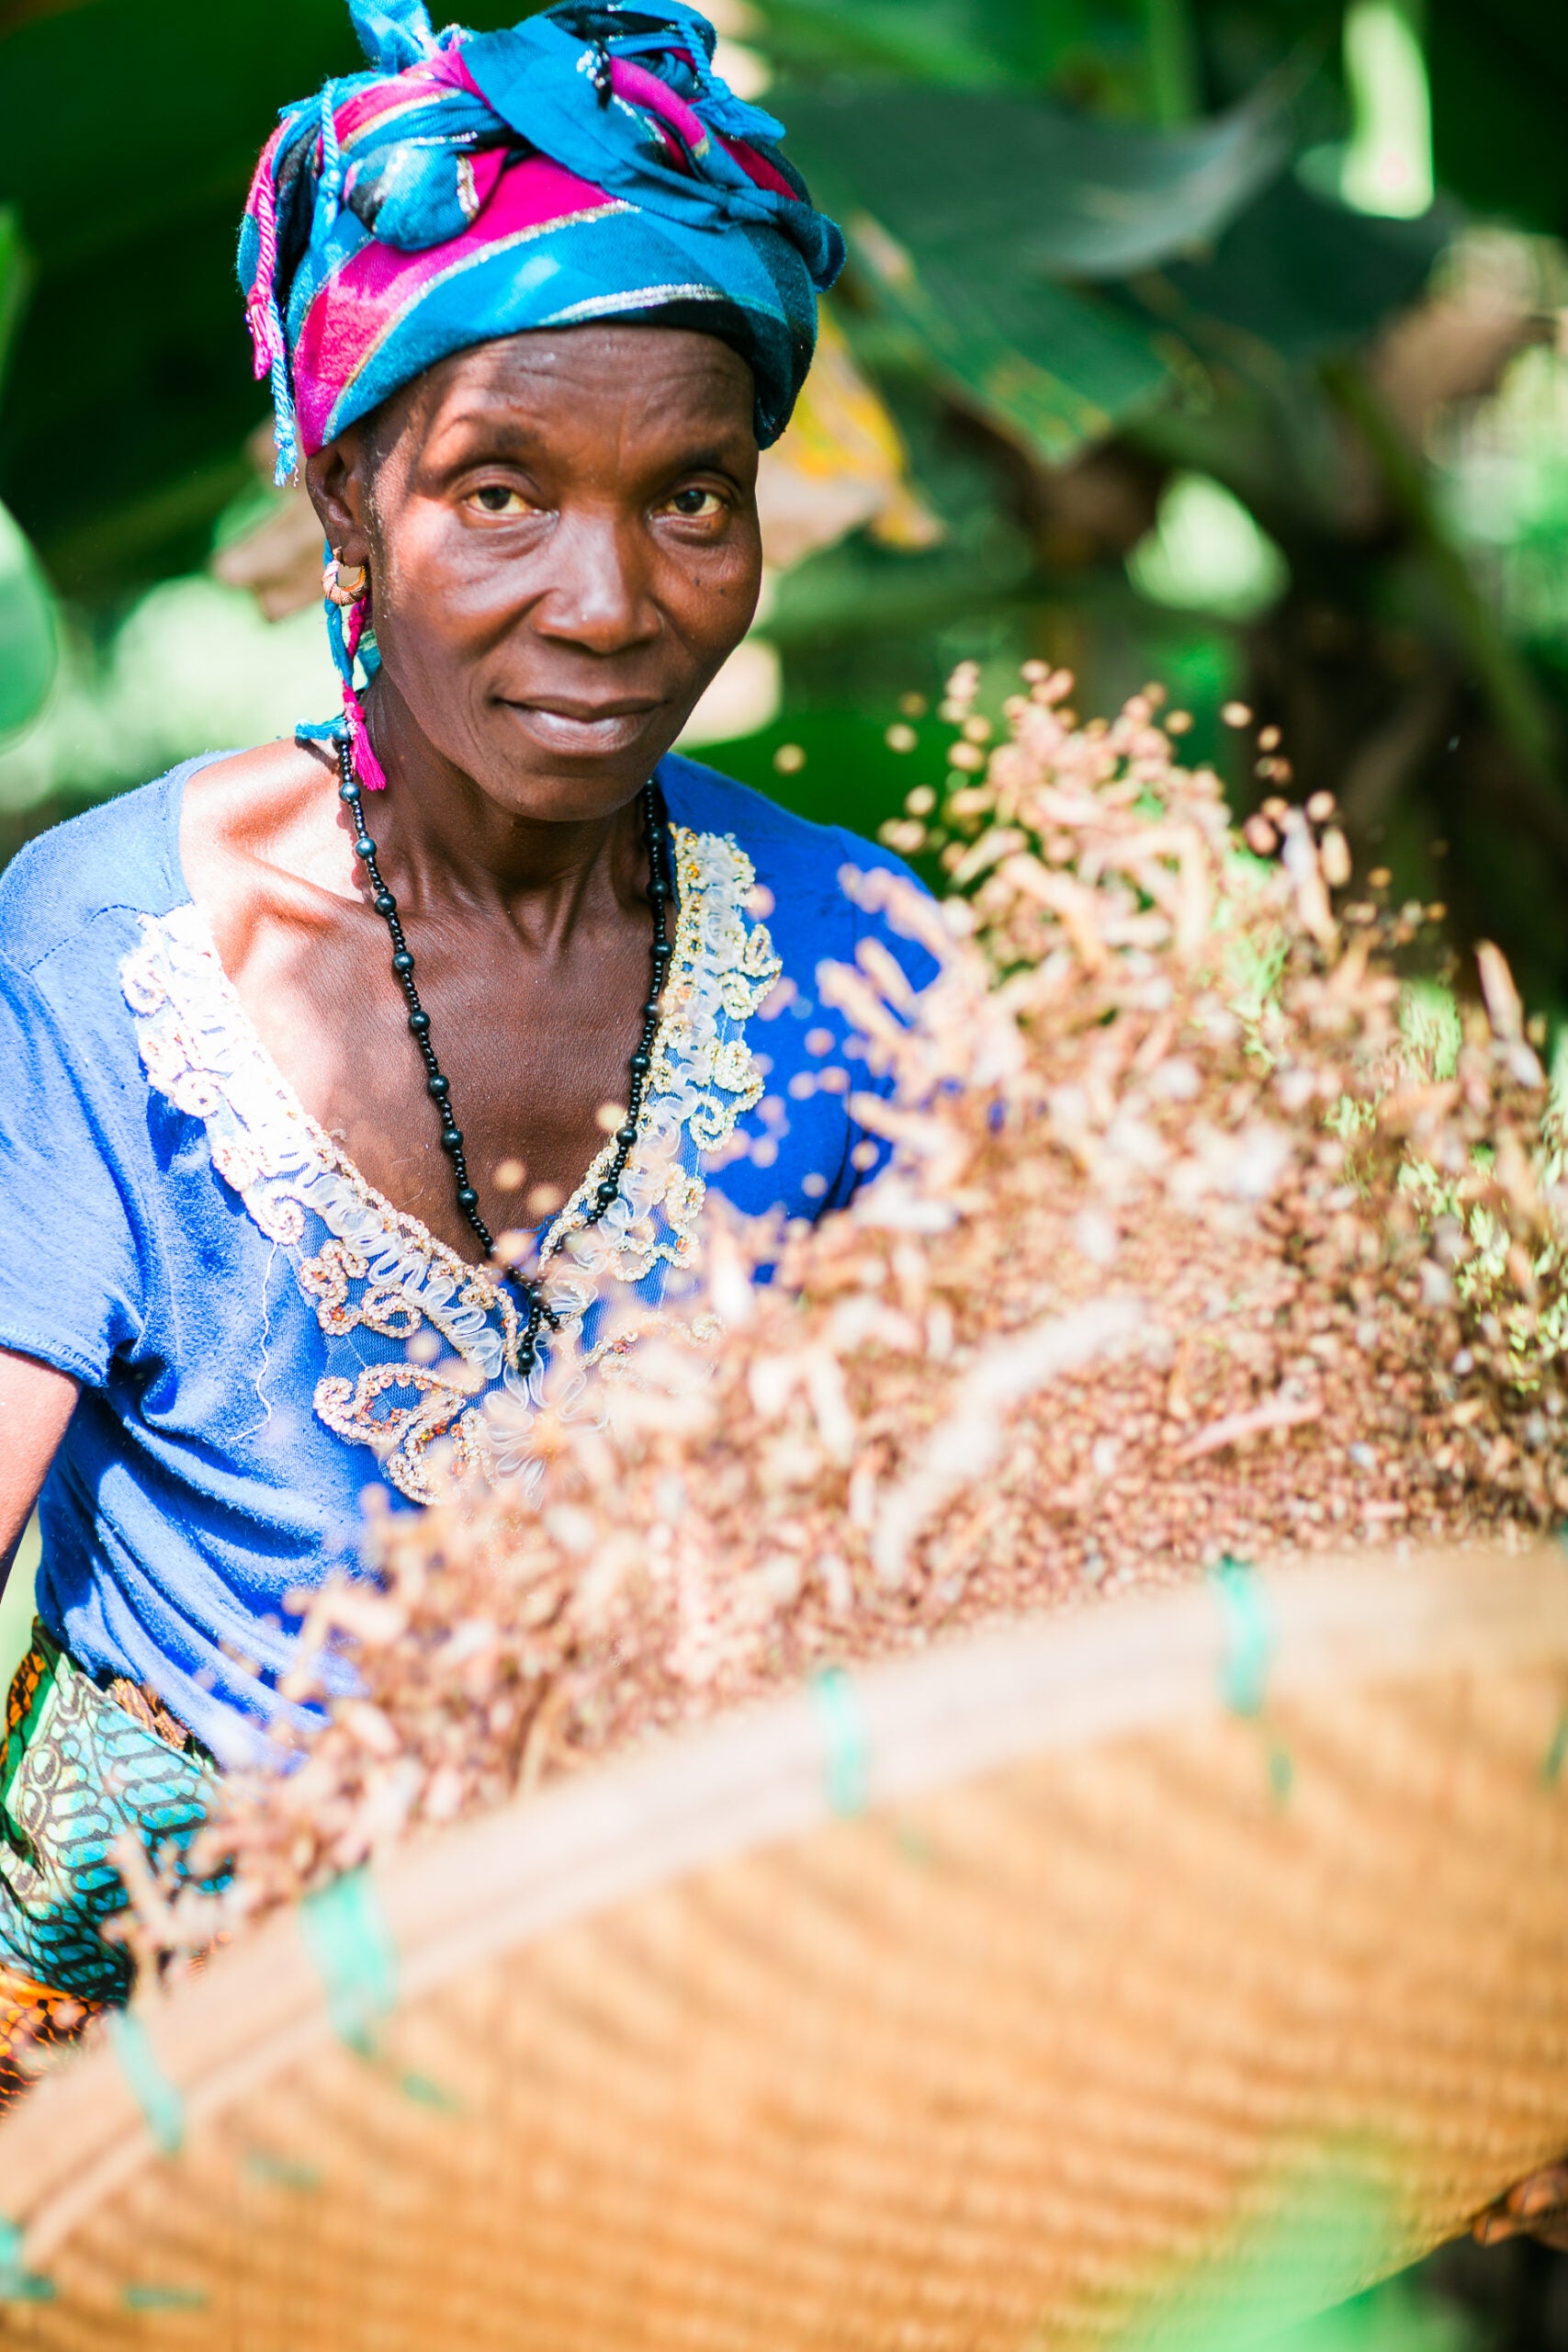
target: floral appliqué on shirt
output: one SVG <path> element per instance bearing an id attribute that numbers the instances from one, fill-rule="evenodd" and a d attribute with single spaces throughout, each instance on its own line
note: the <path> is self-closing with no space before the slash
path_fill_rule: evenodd
<path id="1" fill-rule="evenodd" d="M 432 1446 L 442 1440 L 460 1467 L 512 1468 L 542 1374 L 526 1385 L 514 1366 L 519 1320 L 512 1291 L 487 1267 L 470 1264 L 373 1188 L 305 1109 L 268 1054 L 221 967 L 205 915 L 192 903 L 142 919 L 142 938 L 120 968 L 149 1083 L 180 1111 L 205 1123 L 213 1166 L 270 1241 L 285 1250 L 326 1342 L 326 1368 L 313 1393 L 317 1417 L 344 1440 L 371 1445 L 389 1480 L 415 1502 L 434 1498 Z M 701 1156 L 723 1144 L 764 1090 L 744 1028 L 782 970 L 765 926 L 748 916 L 754 868 L 731 837 L 672 827 L 678 914 L 671 963 L 639 1128 L 616 1199 L 594 1225 L 586 1217 L 615 1147 L 607 1142 L 540 1243 L 544 1293 L 564 1329 L 591 1343 L 591 1321 L 618 1284 L 656 1306 L 670 1272 L 690 1263 L 705 1192 Z M 438 1342 L 434 1362 L 418 1362 L 422 1333 Z"/>

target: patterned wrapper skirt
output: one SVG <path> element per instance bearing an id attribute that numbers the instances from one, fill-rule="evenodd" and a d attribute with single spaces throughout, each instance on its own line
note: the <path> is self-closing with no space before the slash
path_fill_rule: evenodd
<path id="1" fill-rule="evenodd" d="M 102 1690 L 35 1623 L 33 1644 L 12 1681 L 0 1751 L 0 2105 L 15 2095 L 50 2046 L 73 2037 L 101 2010 L 127 1999 L 132 1976 L 129 1955 L 99 1934 L 100 1922 L 126 1905 L 126 1894 L 112 1858 L 117 1840 L 136 1834 L 155 1864 L 183 1856 L 210 1802 L 216 1768 L 190 1734 L 142 1690 L 122 1680 Z"/>

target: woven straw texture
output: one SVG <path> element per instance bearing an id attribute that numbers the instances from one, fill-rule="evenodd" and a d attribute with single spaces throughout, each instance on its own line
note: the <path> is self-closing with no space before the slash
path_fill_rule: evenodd
<path id="1" fill-rule="evenodd" d="M 1568 1561 L 1549 1550 L 1312 1564 L 1263 1576 L 1244 1613 L 1210 1589 L 1116 1604 L 950 1644 L 643 1751 L 412 1849 L 379 1875 L 379 1911 L 397 1947 L 399 1996 L 367 2057 L 344 2045 L 298 1919 L 280 1917 L 147 2017 L 141 2061 L 101 2048 L 69 2062 L 0 2127 L 0 2197 L 51 2299 L 0 2303 L 0 2344 L 42 2347 L 199 2346 L 209 2352 L 965 2352 L 1152 2340 L 1215 2345 L 1218 2305 L 1270 2280 L 1272 2323 L 1332 2301 L 1442 2240 L 1517 2176 L 1568 2148 L 1568 1791 L 1556 1771 L 1568 1697 Z M 1309 2210 L 1326 2183 L 1354 2215 L 1292 2267 L 1266 2256 L 1276 2218 Z"/>

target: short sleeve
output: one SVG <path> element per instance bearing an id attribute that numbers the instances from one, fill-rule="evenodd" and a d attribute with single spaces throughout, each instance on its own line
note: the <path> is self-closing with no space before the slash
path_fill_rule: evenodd
<path id="1" fill-rule="evenodd" d="M 112 1138 L 93 1101 L 88 1071 L 76 1064 L 55 1007 L 34 979 L 0 956 L 0 1346 L 37 1358 L 92 1386 L 104 1385 L 112 1356 L 141 1334 L 142 1282 L 135 1230 Z M 77 1057 L 91 1051 L 90 1036 Z"/>

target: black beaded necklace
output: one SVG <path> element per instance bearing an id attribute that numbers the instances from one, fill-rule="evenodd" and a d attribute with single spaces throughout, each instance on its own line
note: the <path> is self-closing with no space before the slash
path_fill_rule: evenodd
<path id="1" fill-rule="evenodd" d="M 430 1016 L 421 1004 L 414 978 L 414 959 L 407 945 L 394 897 L 380 875 L 376 844 L 366 827 L 359 781 L 347 738 L 339 738 L 340 797 L 351 813 L 356 829 L 353 851 L 367 871 L 375 910 L 384 918 L 393 944 L 391 965 L 408 1006 L 408 1023 L 427 1069 L 426 1089 L 442 1116 L 441 1145 L 452 1160 L 457 1206 L 491 1261 L 495 1256 L 493 1238 L 479 1209 L 478 1193 L 468 1178 L 462 1133 L 455 1121 L 449 1080 L 441 1072 L 430 1037 Z M 637 1127 L 660 1012 L 660 999 L 672 950 L 667 938 L 666 910 L 672 889 L 665 869 L 660 796 L 650 778 L 639 796 L 649 869 L 649 894 L 653 917 L 652 979 L 638 1044 L 631 1057 L 627 1117 L 615 1134 L 615 1155 L 582 1216 L 583 1224 L 594 1225 L 616 1198 Z M 558 1321 L 535 1280 L 504 1263 L 502 1272 L 525 1312 L 515 1366 L 525 1377 L 536 1363 L 541 1324 L 558 1329 Z"/>

